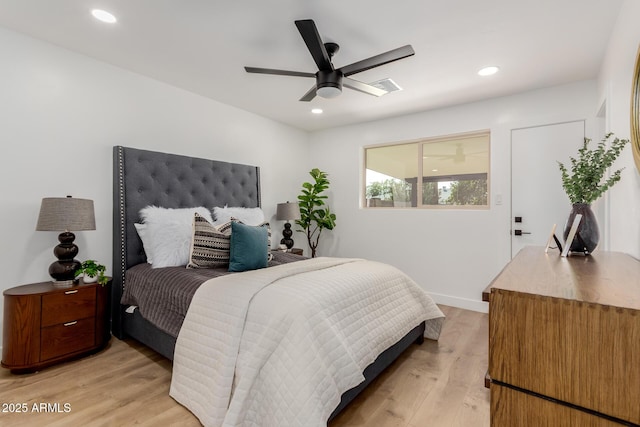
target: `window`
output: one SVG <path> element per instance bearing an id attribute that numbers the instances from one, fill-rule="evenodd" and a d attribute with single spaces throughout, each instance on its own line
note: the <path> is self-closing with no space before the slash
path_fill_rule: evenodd
<path id="1" fill-rule="evenodd" d="M 365 193 L 366 207 L 392 207 L 399 208 L 416 207 L 461 206 L 477 208 L 488 207 L 489 157 L 490 135 L 489 131 L 435 138 L 406 143 L 365 147 Z"/>

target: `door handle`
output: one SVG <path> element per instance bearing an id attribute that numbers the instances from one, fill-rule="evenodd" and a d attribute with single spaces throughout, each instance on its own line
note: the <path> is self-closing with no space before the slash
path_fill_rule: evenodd
<path id="1" fill-rule="evenodd" d="M 514 235 L 519 236 L 527 234 L 533 234 L 530 232 L 523 231 L 519 229 L 515 229 L 517 230 L 514 230 Z"/>

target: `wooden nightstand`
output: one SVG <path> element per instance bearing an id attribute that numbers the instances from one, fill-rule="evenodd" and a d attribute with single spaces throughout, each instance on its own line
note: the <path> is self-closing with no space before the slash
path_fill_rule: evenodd
<path id="1" fill-rule="evenodd" d="M 2 366 L 9 369 L 14 373 L 31 372 L 53 364 L 89 354 L 104 347 L 110 339 L 109 313 L 111 280 L 104 286 L 97 283 L 84 284 L 81 279 L 79 284 L 68 287 L 56 287 L 50 282 L 36 283 L 14 287 L 4 291 L 4 308 Z"/>
<path id="2" fill-rule="evenodd" d="M 272 249 L 271 252 L 280 252 L 289 253 L 297 255 L 303 256 L 303 249 L 299 248 L 291 248 L 291 249 L 286 251 L 282 251 L 278 249 Z"/>

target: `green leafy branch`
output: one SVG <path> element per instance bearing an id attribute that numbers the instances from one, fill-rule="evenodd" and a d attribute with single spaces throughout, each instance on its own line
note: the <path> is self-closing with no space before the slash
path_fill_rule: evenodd
<path id="1" fill-rule="evenodd" d="M 623 168 L 615 171 L 605 180 L 604 176 L 608 168 L 612 166 L 629 140 L 614 138 L 607 150 L 607 142 L 614 134 L 608 133 L 595 149 L 587 148 L 592 139 L 585 138 L 583 145 L 578 151 L 578 158 L 570 157 L 571 169 L 570 174 L 564 163 L 558 162 L 561 174 L 563 187 L 572 204 L 581 203 L 591 204 L 616 183 L 620 180 Z"/>

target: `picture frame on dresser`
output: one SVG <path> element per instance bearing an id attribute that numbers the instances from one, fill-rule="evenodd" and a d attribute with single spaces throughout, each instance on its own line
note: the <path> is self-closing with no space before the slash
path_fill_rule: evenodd
<path id="1" fill-rule="evenodd" d="M 555 233 L 556 232 L 557 224 L 553 224 L 544 250 L 545 254 L 549 252 L 549 249 L 558 249 L 559 253 L 561 254 L 563 250 L 563 246 L 558 238 Z M 555 241 L 556 246 L 555 247 L 551 246 Z"/>
<path id="2" fill-rule="evenodd" d="M 577 214 L 574 218 L 574 220 L 572 224 L 568 235 L 566 239 L 564 249 L 561 250 L 561 256 L 564 257 L 568 256 L 570 249 L 577 234 L 580 223 L 582 218 L 582 214 Z"/>

